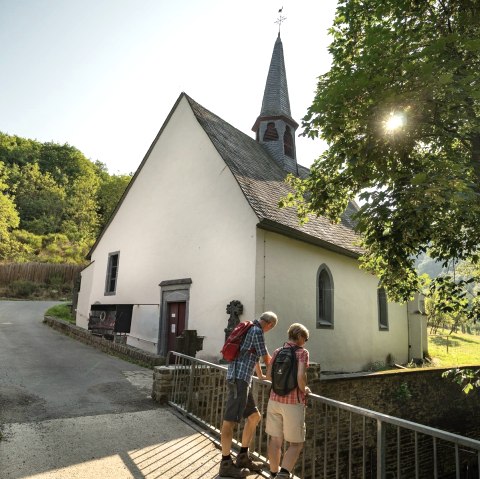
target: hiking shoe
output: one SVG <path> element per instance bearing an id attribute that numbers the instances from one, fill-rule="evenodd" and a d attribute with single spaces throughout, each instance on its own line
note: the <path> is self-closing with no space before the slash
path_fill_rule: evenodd
<path id="1" fill-rule="evenodd" d="M 279 472 L 278 472 L 275 479 L 290 479 L 291 476 L 290 473 L 281 471 Z"/>
<path id="2" fill-rule="evenodd" d="M 227 460 L 222 460 L 220 463 L 219 477 L 226 478 L 243 478 L 247 476 L 249 472 L 247 469 L 244 469 L 234 464 L 232 458 Z"/>
<path id="3" fill-rule="evenodd" d="M 252 460 L 248 452 L 244 452 L 246 453 L 241 453 L 237 455 L 236 463 L 237 467 L 250 469 L 249 470 L 252 472 L 258 472 L 262 471 L 263 467 L 263 463 L 259 462 L 256 462 Z"/>

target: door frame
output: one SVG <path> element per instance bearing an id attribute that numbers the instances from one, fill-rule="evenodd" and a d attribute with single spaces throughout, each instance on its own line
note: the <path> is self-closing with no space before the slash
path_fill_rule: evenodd
<path id="1" fill-rule="evenodd" d="M 190 289 L 192 282 L 191 278 L 182 278 L 184 279 L 169 280 L 163 281 L 159 284 L 160 288 L 160 303 L 159 332 L 157 344 L 157 354 L 166 358 L 168 351 L 168 303 L 173 302 L 185 302 L 185 329 L 188 329 L 189 317 L 189 309 Z"/>

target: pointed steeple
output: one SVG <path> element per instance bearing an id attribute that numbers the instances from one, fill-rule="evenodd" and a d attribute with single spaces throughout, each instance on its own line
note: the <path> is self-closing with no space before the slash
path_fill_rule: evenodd
<path id="1" fill-rule="evenodd" d="M 275 43 L 265 88 L 262 105 L 261 112 L 252 129 L 256 134 L 257 141 L 264 145 L 271 155 L 280 165 L 285 170 L 292 173 L 298 174 L 295 146 L 295 132 L 298 126 L 291 116 L 287 82 L 282 42 L 279 33 Z"/>

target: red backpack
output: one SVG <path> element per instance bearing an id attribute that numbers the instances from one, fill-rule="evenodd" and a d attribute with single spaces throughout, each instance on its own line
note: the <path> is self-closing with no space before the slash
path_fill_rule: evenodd
<path id="1" fill-rule="evenodd" d="M 253 325 L 253 321 L 248 321 L 244 322 L 240 322 L 232 331 L 228 337 L 221 351 L 220 351 L 223 357 L 223 359 L 230 362 L 235 360 L 238 356 L 240 351 L 241 346 L 246 334 Z"/>

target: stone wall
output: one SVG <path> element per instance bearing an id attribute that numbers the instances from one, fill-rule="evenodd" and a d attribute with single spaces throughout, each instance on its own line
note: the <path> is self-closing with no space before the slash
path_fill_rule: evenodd
<path id="1" fill-rule="evenodd" d="M 173 385 L 172 381 L 173 377 L 172 368 L 165 366 L 155 366 L 154 369 L 153 377 L 152 398 L 156 401 L 162 404 L 166 404 L 168 402 L 171 393 L 173 389 Z"/>
<path id="2" fill-rule="evenodd" d="M 476 438 L 480 437 L 480 391 L 475 391 L 467 395 L 463 393 L 458 385 L 442 377 L 442 373 L 449 368 L 419 368 L 364 374 L 336 375 L 323 375 L 320 382 L 312 387 L 313 392 L 326 397 L 433 427 Z"/>
<path id="3" fill-rule="evenodd" d="M 54 329 L 59 331 L 84 343 L 92 346 L 105 352 L 122 358 L 128 360 L 132 360 L 143 366 L 152 368 L 165 363 L 165 358 L 158 356 L 128 345 L 110 341 L 99 336 L 94 335 L 89 331 L 54 317 L 45 316 L 43 322 Z"/>
<path id="4" fill-rule="evenodd" d="M 421 368 L 379 373 L 323 376 L 320 383 L 312 385 L 313 392 L 322 396 L 453 433 L 480 440 L 480 390 L 465 396 L 457 384 L 441 377 L 446 369 L 434 368 Z M 340 452 L 340 477 L 346 477 L 348 462 L 348 443 L 349 429 L 352 437 L 353 477 L 361 477 L 362 457 L 366 454 L 366 468 L 367 476 L 376 474 L 376 421 L 367 419 L 365 427 L 355 415 L 351 424 L 349 414 L 341 411 L 337 419 L 337 412 L 320 410 L 316 415 L 307 414 L 307 431 L 312 431 L 318 423 L 327 424 L 327 449 L 323 450 L 325 443 L 322 435 L 317 442 L 314 454 L 322 459 L 317 462 L 323 467 L 324 456 L 328 456 L 325 479 L 336 477 L 335 454 L 338 437 Z M 432 477 L 433 465 L 433 444 L 431 436 L 414 433 L 406 429 L 398 430 L 394 426 L 386 425 L 386 459 L 387 477 L 397 477 L 397 467 L 401 468 L 401 477 L 414 477 L 425 478 Z M 439 478 L 455 477 L 455 453 L 452 443 L 438 440 L 437 445 L 437 466 Z M 478 471 L 476 452 L 460 447 L 459 456 L 461 478 L 470 478 L 473 471 Z M 418 471 L 415 471 L 415 453 L 418 459 Z M 401 453 L 398 465 L 398 449 Z M 338 436 L 337 426 L 341 432 Z M 366 433 L 361 432 L 364 426 Z M 312 448 L 307 444 L 306 449 Z"/>

